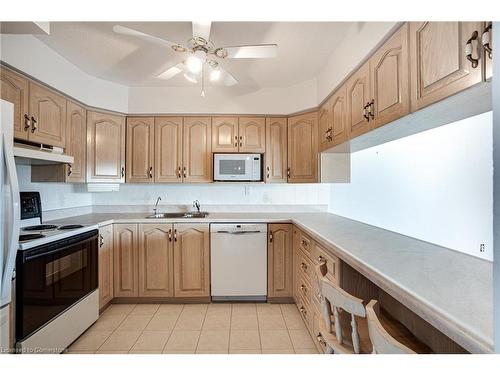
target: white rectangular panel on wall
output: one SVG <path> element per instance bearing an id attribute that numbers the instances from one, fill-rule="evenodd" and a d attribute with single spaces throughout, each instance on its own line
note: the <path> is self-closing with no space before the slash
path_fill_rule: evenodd
<path id="1" fill-rule="evenodd" d="M 351 184 L 332 184 L 329 211 L 333 213 L 489 260 L 493 260 L 493 171 L 492 148 L 492 111 L 466 119 L 351 154 Z"/>

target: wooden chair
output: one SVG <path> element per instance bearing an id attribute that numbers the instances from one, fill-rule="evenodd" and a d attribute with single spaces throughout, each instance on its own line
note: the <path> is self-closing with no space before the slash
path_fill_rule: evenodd
<path id="1" fill-rule="evenodd" d="M 320 332 L 327 345 L 327 353 L 332 354 L 348 354 L 371 353 L 372 349 L 367 332 L 366 311 L 362 300 L 351 295 L 338 286 L 334 284 L 325 277 L 326 273 L 326 264 L 321 264 L 316 267 L 316 274 L 318 281 L 319 290 L 321 297 L 321 308 L 322 318 L 319 319 L 319 324 Z M 351 335 L 344 334 L 350 331 Z"/>
<path id="2" fill-rule="evenodd" d="M 367 316 L 369 336 L 373 347 L 373 354 L 415 354 L 416 352 L 398 341 L 386 331 L 379 318 L 379 306 L 378 301 L 372 299 L 366 307 L 366 312 Z"/>

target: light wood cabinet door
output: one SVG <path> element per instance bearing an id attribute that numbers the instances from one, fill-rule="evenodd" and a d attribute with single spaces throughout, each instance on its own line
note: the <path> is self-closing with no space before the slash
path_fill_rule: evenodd
<path id="1" fill-rule="evenodd" d="M 411 95 L 411 110 L 415 111 L 434 103 L 476 84 L 482 80 L 481 60 L 475 69 L 466 56 L 465 50 L 467 42 L 474 32 L 479 33 L 478 39 L 472 42 L 473 48 L 472 57 L 481 59 L 483 53 L 480 41 L 482 26 L 482 22 L 410 22 Z"/>
<path id="2" fill-rule="evenodd" d="M 372 128 L 379 127 L 404 116 L 408 114 L 410 110 L 409 83 L 409 66 L 408 43 L 409 34 L 407 22 L 393 35 L 390 38 L 370 59 L 370 76 L 373 102 L 370 108 L 370 112 L 374 117 L 371 123 Z"/>
<path id="3" fill-rule="evenodd" d="M 312 183 L 317 182 L 318 158 L 318 149 L 317 138 L 318 134 L 317 117 L 317 112 L 314 112 L 288 118 L 288 169 L 287 171 L 289 183 Z"/>
<path id="4" fill-rule="evenodd" d="M 347 101 L 346 86 L 344 85 L 336 91 L 333 95 L 329 102 L 331 117 L 332 124 L 331 125 L 331 146 L 335 146 L 344 142 L 348 139 L 347 120 Z"/>
<path id="5" fill-rule="evenodd" d="M 155 125 L 155 159 L 154 166 L 155 170 L 154 177 L 155 182 L 174 183 L 182 183 L 182 135 L 183 117 L 157 117 L 154 119 Z"/>
<path id="6" fill-rule="evenodd" d="M 98 275 L 99 299 L 99 308 L 103 307 L 112 300 L 114 296 L 113 279 L 114 278 L 113 271 L 113 225 L 111 224 L 99 228 L 99 254 L 98 267 L 99 271 Z"/>
<path id="7" fill-rule="evenodd" d="M 154 117 L 127 117 L 126 134 L 126 182 L 135 183 L 153 182 L 154 174 Z"/>
<path id="8" fill-rule="evenodd" d="M 288 142 L 287 135 L 287 118 L 266 118 L 266 133 L 265 172 L 265 182 L 270 183 L 287 183 L 287 146 Z"/>
<path id="9" fill-rule="evenodd" d="M 114 297 L 138 297 L 138 253 L 137 224 L 114 224 L 114 232 L 113 236 L 114 250 L 113 258 L 114 270 Z"/>
<path id="10" fill-rule="evenodd" d="M 293 267 L 292 224 L 269 224 L 268 232 L 268 297 L 293 297 L 294 293 L 293 286 Z"/>
<path id="11" fill-rule="evenodd" d="M 31 129 L 29 133 L 29 141 L 64 148 L 66 145 L 66 106 L 67 100 L 63 96 L 59 95 L 48 89 L 33 82 L 29 83 L 29 111 L 31 118 Z"/>
<path id="12" fill-rule="evenodd" d="M 14 138 L 27 140 L 30 129 L 29 114 L 28 110 L 29 88 L 28 80 L 25 78 L 3 67 L 0 67 L 0 97 L 5 100 L 14 104 Z"/>
<path id="13" fill-rule="evenodd" d="M 266 144 L 265 131 L 265 118 L 259 117 L 239 117 L 238 122 L 239 152 L 254 153 L 264 153 Z"/>
<path id="14" fill-rule="evenodd" d="M 87 182 L 118 183 L 125 182 L 125 117 L 103 113 L 87 111 Z"/>
<path id="15" fill-rule="evenodd" d="M 139 224 L 139 297 L 173 297 L 173 260 L 172 224 Z"/>
<path id="16" fill-rule="evenodd" d="M 238 117 L 212 117 L 212 152 L 238 152 Z"/>
<path id="17" fill-rule="evenodd" d="M 318 112 L 319 141 L 319 151 L 323 151 L 331 147 L 332 143 L 332 115 L 330 103 L 332 99 L 330 99 L 322 105 Z"/>
<path id="18" fill-rule="evenodd" d="M 211 117 L 185 117 L 183 129 L 183 169 L 182 173 L 184 182 L 212 182 L 212 165 L 211 142 Z"/>
<path id="19" fill-rule="evenodd" d="M 209 250 L 209 224 L 174 224 L 174 297 L 206 297 L 210 295 L 209 274 L 209 261 L 210 257 Z"/>
<path id="20" fill-rule="evenodd" d="M 351 139 L 369 131 L 370 127 L 367 105 L 371 99 L 370 77 L 369 62 L 366 62 L 363 66 L 350 77 L 346 83 L 347 97 L 347 129 L 349 138 Z"/>
<path id="21" fill-rule="evenodd" d="M 66 165 L 66 182 L 84 183 L 86 175 L 86 124 L 86 110 L 81 106 L 71 101 L 67 101 L 67 112 L 66 147 L 65 153 L 74 157 L 74 162 L 70 165 Z"/>

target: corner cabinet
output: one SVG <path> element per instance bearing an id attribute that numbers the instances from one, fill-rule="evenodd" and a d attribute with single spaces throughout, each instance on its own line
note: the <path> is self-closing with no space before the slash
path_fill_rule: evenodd
<path id="1" fill-rule="evenodd" d="M 110 183 L 121 183 L 125 182 L 125 117 L 104 113 L 88 111 L 87 114 L 87 182 Z"/>
<path id="2" fill-rule="evenodd" d="M 128 117 L 126 121 L 126 182 L 135 183 L 154 182 L 154 117 Z"/>
<path id="3" fill-rule="evenodd" d="M 210 257 L 209 250 L 209 224 L 175 224 L 173 237 L 174 241 L 174 297 L 210 297 L 209 261 Z"/>
<path id="4" fill-rule="evenodd" d="M 482 22 L 410 22 L 411 88 L 411 110 L 416 111 L 429 105 L 461 91 L 482 81 L 483 52 L 480 40 L 484 26 Z M 466 53 L 466 45 L 472 37 L 471 59 L 477 59 L 477 65 L 468 59 Z M 478 35 L 473 39 L 476 32 Z"/>
<path id="5" fill-rule="evenodd" d="M 318 182 L 318 125 L 317 112 L 313 112 L 288 118 L 288 166 L 287 171 L 289 183 L 313 183 Z"/>
<path id="6" fill-rule="evenodd" d="M 292 236 L 293 224 L 269 224 L 268 229 L 268 298 L 292 298 L 294 293 L 293 282 L 293 257 Z"/>
<path id="7" fill-rule="evenodd" d="M 212 180 L 211 122 L 211 117 L 184 117 L 183 136 L 183 163 L 182 172 L 183 182 L 211 182 Z"/>
<path id="8" fill-rule="evenodd" d="M 266 149 L 264 158 L 265 160 L 265 169 L 264 174 L 266 183 L 287 183 L 287 150 L 288 146 L 287 133 L 287 118 L 266 118 Z"/>
<path id="9" fill-rule="evenodd" d="M 66 154 L 70 155 L 74 157 L 74 162 L 70 165 L 66 165 L 66 182 L 84 183 L 86 179 L 86 125 L 86 110 L 81 106 L 73 102 L 69 101 L 67 103 L 67 118 L 66 141 Z"/>
<path id="10" fill-rule="evenodd" d="M 98 278 L 99 296 L 99 307 L 100 309 L 107 305 L 112 300 L 114 296 L 113 278 L 114 278 L 113 272 L 114 268 L 113 261 L 113 225 L 110 224 L 99 228 L 99 251 L 98 264 L 99 274 Z"/>
<path id="11" fill-rule="evenodd" d="M 113 258 L 114 270 L 114 297 L 138 297 L 138 253 L 137 249 L 138 241 L 138 228 L 137 224 L 114 224 L 114 232 L 113 236 L 114 250 Z"/>
<path id="12" fill-rule="evenodd" d="M 30 124 L 28 108 L 29 92 L 29 84 L 27 79 L 1 66 L 0 69 L 0 95 L 1 99 L 11 102 L 14 106 L 14 138 L 26 140 L 28 139 L 30 132 Z"/>

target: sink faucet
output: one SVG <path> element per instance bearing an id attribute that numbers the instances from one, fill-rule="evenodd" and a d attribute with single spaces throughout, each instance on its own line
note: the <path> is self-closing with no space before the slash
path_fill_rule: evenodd
<path id="1" fill-rule="evenodd" d="M 194 200 L 196 201 L 193 201 L 193 207 L 195 207 L 196 208 L 198 213 L 200 213 L 200 204 L 198 200 Z"/>
<path id="2" fill-rule="evenodd" d="M 160 198 L 162 197 L 158 196 L 155 204 L 155 208 L 153 209 L 155 216 L 157 213 L 157 209 L 159 202 L 162 199 Z"/>

